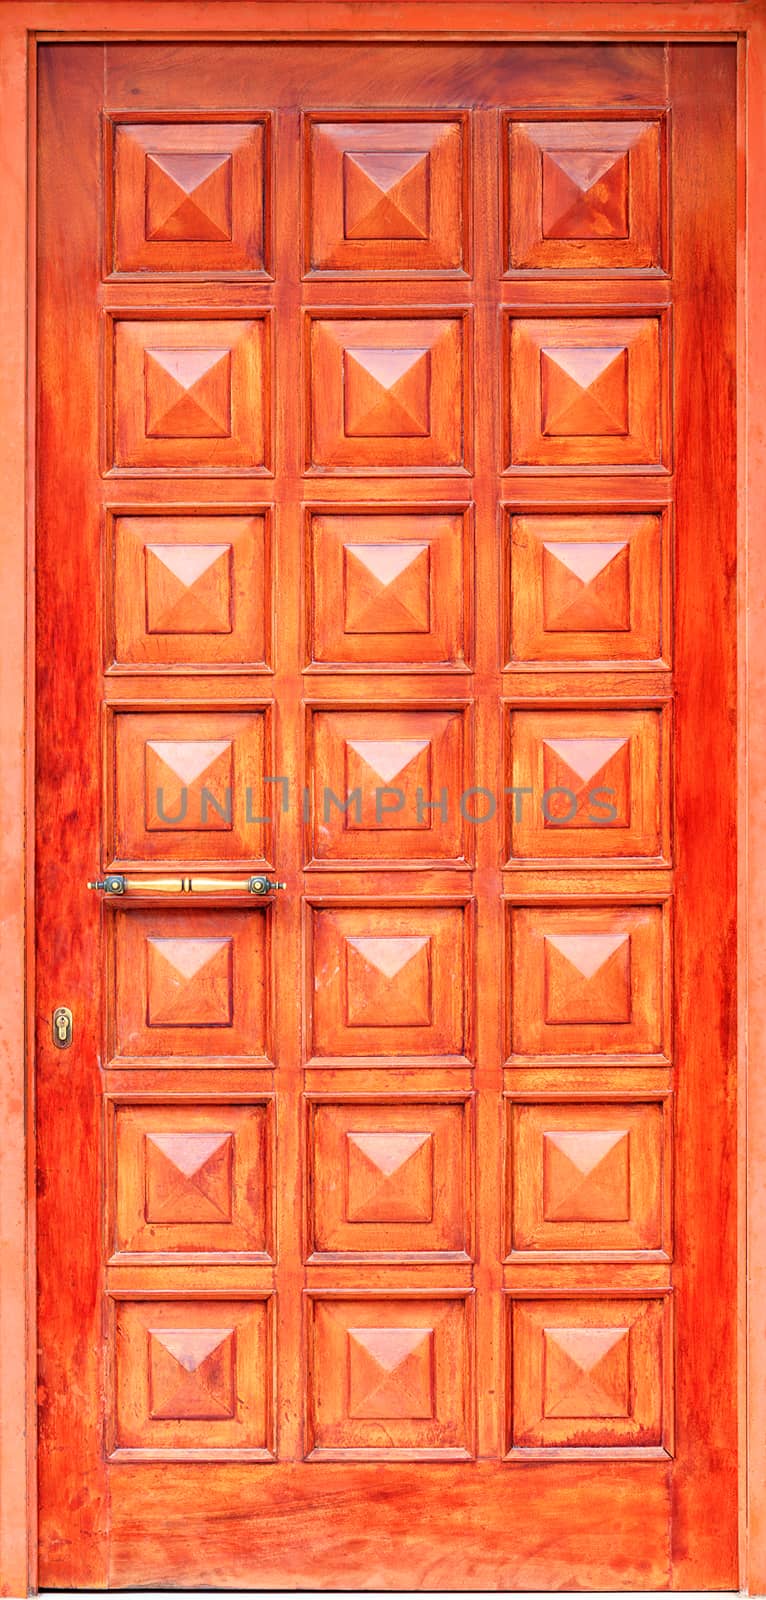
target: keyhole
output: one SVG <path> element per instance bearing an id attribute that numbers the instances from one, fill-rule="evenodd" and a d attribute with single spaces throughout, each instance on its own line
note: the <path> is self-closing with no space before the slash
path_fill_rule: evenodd
<path id="1" fill-rule="evenodd" d="M 72 1013 L 67 1007 L 57 1007 L 53 1015 L 53 1042 L 59 1048 L 67 1048 L 71 1044 L 72 1034 Z"/>

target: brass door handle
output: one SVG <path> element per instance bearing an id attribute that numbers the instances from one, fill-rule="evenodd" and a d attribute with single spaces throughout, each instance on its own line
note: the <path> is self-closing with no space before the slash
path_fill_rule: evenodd
<path id="1" fill-rule="evenodd" d="M 266 875 L 258 874 L 243 878 L 173 876 L 152 878 L 132 877 L 116 873 L 107 875 L 102 879 L 88 882 L 88 889 L 101 891 L 106 896 L 125 896 L 131 894 L 221 894 L 240 893 L 261 897 L 286 888 L 286 883 L 270 880 Z"/>

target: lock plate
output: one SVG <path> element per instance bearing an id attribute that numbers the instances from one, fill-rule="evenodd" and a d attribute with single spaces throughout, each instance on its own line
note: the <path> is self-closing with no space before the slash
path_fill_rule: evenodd
<path id="1" fill-rule="evenodd" d="M 67 1049 L 72 1044 L 73 1019 L 71 1010 L 64 1006 L 59 1006 L 54 1009 L 52 1020 L 52 1035 L 54 1045 L 60 1049 Z"/>

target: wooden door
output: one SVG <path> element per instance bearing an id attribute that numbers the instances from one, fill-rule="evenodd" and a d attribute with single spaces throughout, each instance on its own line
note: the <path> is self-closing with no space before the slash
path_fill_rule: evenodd
<path id="1" fill-rule="evenodd" d="M 735 55 L 729 45 L 404 43 L 46 44 L 40 76 L 37 868 L 41 1583 L 48 1586 L 552 1588 L 736 1586 L 733 874 L 734 225 Z M 72 1009 L 72 1045 L 57 1049 L 52 1014 Z M 260 898 L 248 889 L 256 874 L 287 885 Z"/>

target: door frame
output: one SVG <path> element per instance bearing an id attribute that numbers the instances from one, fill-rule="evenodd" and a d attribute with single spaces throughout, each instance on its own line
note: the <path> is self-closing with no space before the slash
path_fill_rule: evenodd
<path id="1" fill-rule="evenodd" d="M 357 4 L 344 0 L 218 0 L 214 9 L 198 0 L 0 0 L 0 105 L 3 109 L 0 211 L 17 246 L 4 263 L 0 291 L 0 473 L 5 509 L 0 525 L 5 580 L 0 595 L 0 742 L 3 776 L 0 840 L 0 1126 L 4 1127 L 0 1203 L 0 1594 L 18 1596 L 36 1592 L 35 1257 L 34 1206 L 35 1139 L 33 1035 L 34 645 L 34 328 L 36 55 L 38 42 L 124 38 L 358 38 L 524 40 L 732 41 L 738 48 L 738 837 L 739 933 L 738 1294 L 740 1457 L 740 1580 L 743 1591 L 766 1594 L 766 1072 L 766 821 L 758 801 L 766 782 L 766 518 L 766 165 L 766 0 L 369 0 L 361 29 Z"/>

